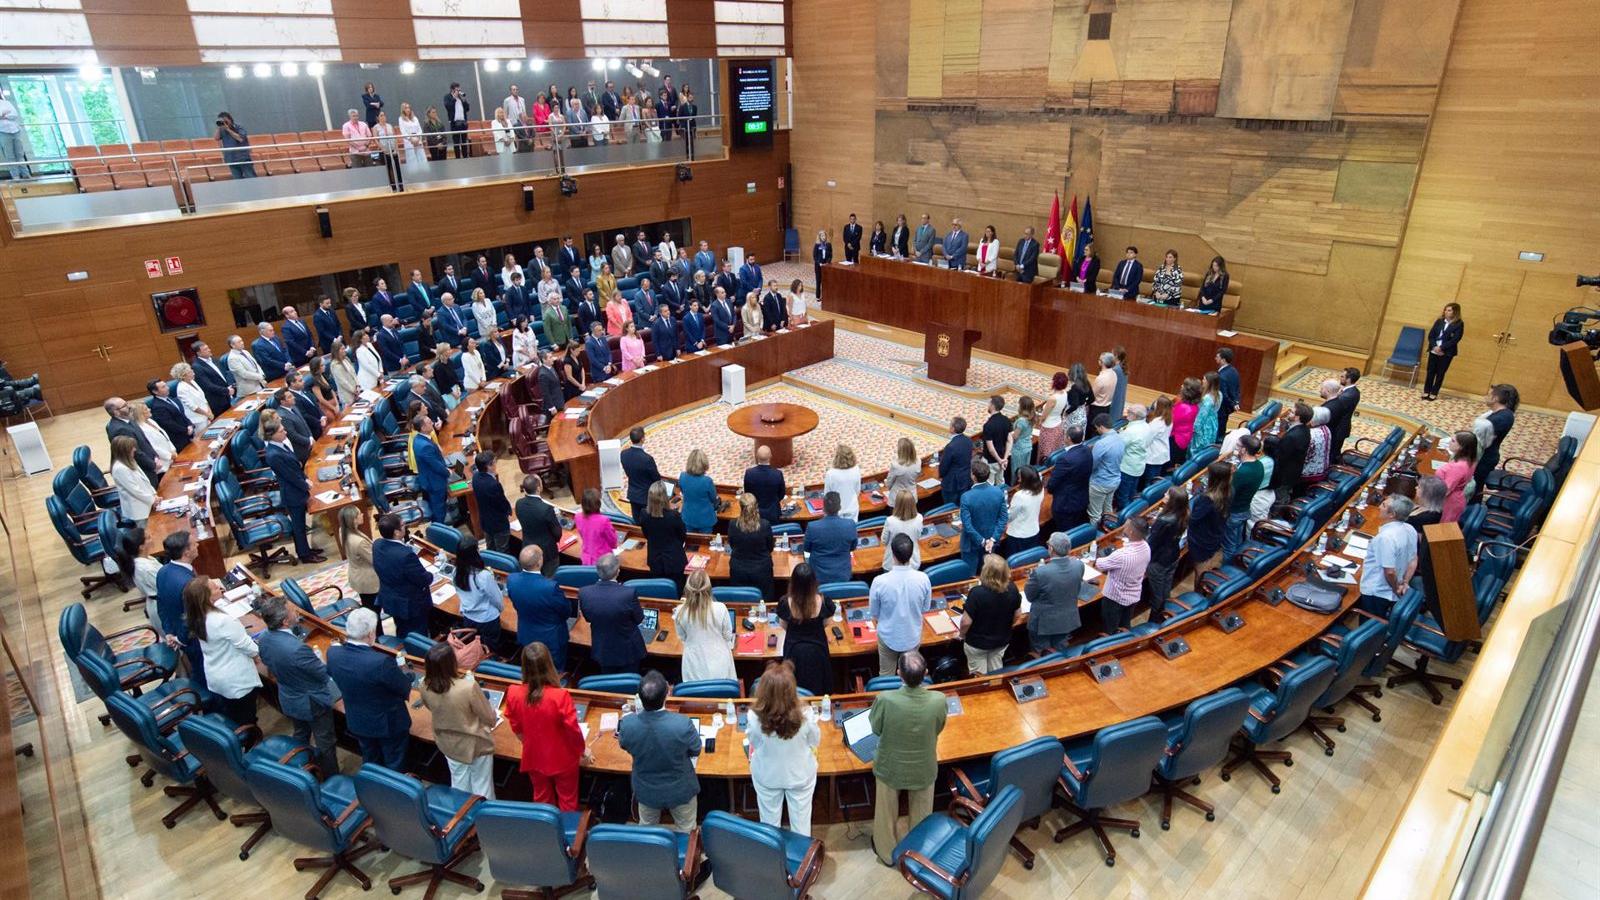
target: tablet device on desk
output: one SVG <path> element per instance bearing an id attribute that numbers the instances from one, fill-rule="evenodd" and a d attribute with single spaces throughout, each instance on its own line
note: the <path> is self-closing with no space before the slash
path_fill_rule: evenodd
<path id="1" fill-rule="evenodd" d="M 879 736 L 872 732 L 868 710 L 862 709 L 848 714 L 841 719 L 844 741 L 853 754 L 864 763 L 870 763 L 874 760 Z"/>
<path id="2" fill-rule="evenodd" d="M 654 641 L 659 631 L 659 611 L 653 608 L 643 610 L 644 619 L 638 627 L 646 644 Z"/>

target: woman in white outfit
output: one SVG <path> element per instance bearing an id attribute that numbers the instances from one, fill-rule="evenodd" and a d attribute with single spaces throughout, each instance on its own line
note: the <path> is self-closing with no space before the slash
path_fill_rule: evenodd
<path id="1" fill-rule="evenodd" d="M 355 355 L 357 371 L 357 382 L 360 390 L 375 390 L 383 375 L 383 362 L 370 334 L 362 333 Z"/>
<path id="2" fill-rule="evenodd" d="M 702 569 L 689 574 L 684 590 L 684 601 L 673 611 L 673 619 L 683 644 L 682 675 L 684 681 L 712 679 L 732 679 L 737 677 L 732 652 L 735 642 L 733 626 L 725 604 L 712 598 L 710 579 Z"/>
<path id="3" fill-rule="evenodd" d="M 155 489 L 135 459 L 137 443 L 131 436 L 119 435 L 111 441 L 112 462 L 111 475 L 119 494 L 121 518 L 142 527 L 149 515 L 156 496 Z"/>
<path id="4" fill-rule="evenodd" d="M 177 381 L 175 396 L 182 407 L 191 424 L 195 426 L 194 433 L 197 438 L 211 421 L 211 413 L 209 403 L 203 391 L 196 382 L 193 368 L 190 364 L 181 362 L 171 367 L 170 376 Z"/>
<path id="5" fill-rule="evenodd" d="M 517 326 L 512 335 L 513 367 L 518 368 L 537 362 L 538 358 L 538 352 L 537 333 L 533 331 L 528 321 L 524 318 L 518 320 Z"/>
<path id="6" fill-rule="evenodd" d="M 503 154 L 515 152 L 515 133 L 511 123 L 507 120 L 504 108 L 498 106 L 494 111 L 494 115 L 491 127 L 494 145 L 496 154 Z"/>
<path id="7" fill-rule="evenodd" d="M 335 339 L 331 349 L 328 371 L 336 391 L 340 407 L 345 408 L 353 403 L 361 389 L 359 376 L 342 339 Z"/>
<path id="8" fill-rule="evenodd" d="M 886 519 L 881 538 L 882 546 L 887 549 L 896 535 L 905 534 L 911 539 L 913 551 L 909 565 L 914 569 L 920 568 L 920 542 L 923 520 L 917 508 L 915 489 L 901 489 L 891 494 L 892 514 Z M 886 572 L 893 567 L 894 561 L 892 555 L 885 550 L 883 568 Z"/>
<path id="9" fill-rule="evenodd" d="M 479 337 L 484 340 L 492 340 L 498 331 L 498 325 L 497 314 L 492 302 L 482 288 L 475 288 L 472 296 L 471 311 L 478 325 Z"/>
<path id="10" fill-rule="evenodd" d="M 846 444 L 839 444 L 836 449 L 832 465 L 825 473 L 824 492 L 836 491 L 840 498 L 840 516 L 854 521 L 859 518 L 859 496 L 861 489 L 861 473 L 854 450 Z"/>
<path id="11" fill-rule="evenodd" d="M 148 405 L 142 402 L 130 403 L 131 420 L 138 426 L 155 453 L 157 473 L 164 472 L 169 466 L 176 452 L 175 447 L 166 433 L 153 419 Z"/>
<path id="12" fill-rule="evenodd" d="M 409 102 L 403 102 L 397 122 L 399 135 L 401 136 L 404 153 L 404 162 L 408 164 L 426 159 L 426 155 L 421 121 L 416 117 Z"/>
<path id="13" fill-rule="evenodd" d="M 813 706 L 802 703 L 798 695 L 792 664 L 786 661 L 770 663 L 760 679 L 747 730 L 750 747 L 750 767 L 753 786 L 757 795 L 760 822 L 781 828 L 784 805 L 788 806 L 789 830 L 806 837 L 811 834 L 811 809 L 817 770 L 816 750 L 821 740 Z"/>
<path id="14" fill-rule="evenodd" d="M 476 390 L 487 380 L 485 366 L 478 349 L 479 343 L 477 338 L 469 337 L 462 353 L 462 368 L 463 372 L 462 387 L 464 393 Z"/>

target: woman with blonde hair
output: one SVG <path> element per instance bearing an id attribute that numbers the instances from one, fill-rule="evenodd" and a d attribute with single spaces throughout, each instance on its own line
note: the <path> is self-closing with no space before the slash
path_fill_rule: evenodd
<path id="1" fill-rule="evenodd" d="M 684 681 L 737 678 L 732 652 L 736 640 L 732 622 L 725 604 L 712 598 L 710 578 L 703 569 L 690 574 L 683 590 L 683 602 L 673 611 L 673 620 L 683 645 L 682 676 Z"/>
<path id="2" fill-rule="evenodd" d="M 760 679 L 747 731 L 750 747 L 750 767 L 753 786 L 757 795 L 760 822 L 781 828 L 784 805 L 788 807 L 790 831 L 803 836 L 811 834 L 811 809 L 817 770 L 816 749 L 820 742 L 820 733 L 813 707 L 801 701 L 791 663 L 785 661 L 769 663 Z"/>
<path id="3" fill-rule="evenodd" d="M 909 490 L 915 496 L 917 483 L 921 476 L 922 465 L 917 455 L 916 447 L 909 437 L 900 437 L 896 443 L 895 459 L 889 466 L 882 490 L 885 496 L 892 498 L 898 491 Z"/>
<path id="4" fill-rule="evenodd" d="M 355 401 L 361 389 L 356 368 L 342 339 L 336 338 L 331 348 L 328 366 L 328 371 L 336 391 L 341 407 L 347 407 Z"/>
<path id="5" fill-rule="evenodd" d="M 678 476 L 678 488 L 683 497 L 682 517 L 687 528 L 694 533 L 709 534 L 715 528 L 718 500 L 716 485 L 708 475 L 709 461 L 705 452 L 698 447 L 689 452 L 684 471 Z"/>
<path id="6" fill-rule="evenodd" d="M 651 577 L 672 579 L 680 592 L 684 589 L 686 568 L 688 563 L 686 549 L 687 529 L 679 511 L 682 501 L 681 495 L 670 495 L 667 482 L 658 480 L 648 488 L 646 508 L 642 517 L 638 517 L 638 509 L 634 512 L 646 542 L 646 553 Z"/>
<path id="7" fill-rule="evenodd" d="M 757 291 L 749 291 L 746 296 L 744 304 L 741 309 L 740 318 L 743 328 L 743 334 L 746 339 L 761 334 L 763 330 L 763 317 Z"/>
<path id="8" fill-rule="evenodd" d="M 893 558 L 888 549 L 893 538 L 899 534 L 906 534 L 912 542 L 912 557 L 909 564 L 913 570 L 920 567 L 920 542 L 923 519 L 917 508 L 915 490 L 901 488 L 890 495 L 892 504 L 892 514 L 886 519 L 882 534 L 882 546 L 884 550 L 883 569 L 887 571 L 893 568 Z"/>
<path id="9" fill-rule="evenodd" d="M 1004 654 L 1011 641 L 1021 601 L 1020 592 L 1011 579 L 1010 569 L 1005 559 L 997 554 L 986 554 L 983 559 L 978 582 L 969 592 L 959 627 L 969 668 L 977 675 L 987 674 L 1002 666 Z"/>
<path id="10" fill-rule="evenodd" d="M 154 421 L 148 405 L 143 402 L 133 402 L 129 404 L 131 421 L 141 430 L 154 452 L 156 463 L 155 468 L 158 473 L 166 471 L 176 453 L 176 449 L 165 431 Z"/>
<path id="11" fill-rule="evenodd" d="M 612 272 L 610 263 L 601 261 L 595 270 L 594 285 L 596 296 L 608 298 L 617 292 L 617 278 Z M 590 266 L 594 265 L 593 258 Z"/>
<path id="12" fill-rule="evenodd" d="M 193 427 L 196 438 L 210 424 L 211 416 L 210 405 L 203 391 L 196 382 L 194 370 L 189 363 L 181 362 L 174 365 L 170 371 L 171 377 L 176 380 L 175 398 L 180 404 Z"/>
<path id="13" fill-rule="evenodd" d="M 137 443 L 131 435 L 119 434 L 111 440 L 112 467 L 111 472 L 112 480 L 118 490 L 121 517 L 142 528 L 149 515 L 156 498 L 156 489 L 139 465 L 136 459 Z"/>
<path id="14" fill-rule="evenodd" d="M 774 574 L 771 553 L 775 544 L 770 525 L 761 518 L 756 498 L 750 492 L 742 492 L 738 498 L 740 512 L 738 518 L 729 526 L 728 539 L 730 548 L 729 573 L 729 585 L 756 587 L 765 599 L 772 599 Z"/>
<path id="15" fill-rule="evenodd" d="M 494 340 L 498 330 L 498 313 L 483 288 L 475 287 L 472 294 L 471 311 L 478 326 L 478 335 L 481 340 Z"/>
<path id="16" fill-rule="evenodd" d="M 836 448 L 831 467 L 825 472 L 824 485 L 824 494 L 830 491 L 838 492 L 840 499 L 840 517 L 855 520 L 859 518 L 859 497 L 861 490 L 861 473 L 856 456 L 852 448 L 846 444 L 839 444 Z"/>
<path id="17" fill-rule="evenodd" d="M 621 337 L 625 332 L 626 326 L 634 320 L 631 308 L 619 291 L 613 289 L 609 294 L 604 309 L 606 321 L 606 333 L 610 336 Z"/>

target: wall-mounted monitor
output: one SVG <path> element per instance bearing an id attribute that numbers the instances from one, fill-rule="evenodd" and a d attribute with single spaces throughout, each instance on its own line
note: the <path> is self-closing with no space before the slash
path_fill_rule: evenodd
<path id="1" fill-rule="evenodd" d="M 776 91 L 774 66 L 771 60 L 735 61 L 729 64 L 731 99 L 732 144 L 737 147 L 770 145 L 776 121 L 775 116 Z"/>

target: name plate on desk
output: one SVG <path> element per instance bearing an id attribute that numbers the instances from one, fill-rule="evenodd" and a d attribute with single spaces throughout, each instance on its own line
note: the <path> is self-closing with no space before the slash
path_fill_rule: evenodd
<path id="1" fill-rule="evenodd" d="M 1071 281 L 1068 285 L 1068 289 L 1076 292 L 1087 293 L 1088 291 L 1086 284 L 1082 281 Z"/>
<path id="2" fill-rule="evenodd" d="M 1105 296 L 1115 299 L 1126 299 L 1126 291 L 1117 289 L 1112 289 L 1105 292 Z"/>

